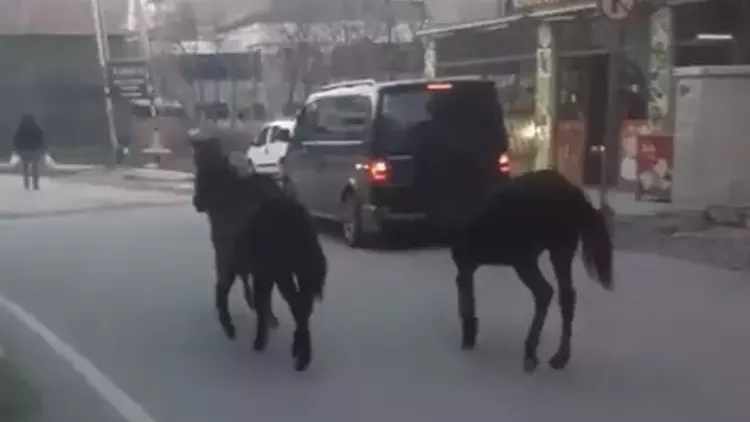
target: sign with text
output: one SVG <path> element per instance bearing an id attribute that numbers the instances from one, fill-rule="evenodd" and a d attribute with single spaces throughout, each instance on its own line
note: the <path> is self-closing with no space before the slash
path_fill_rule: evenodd
<path id="1" fill-rule="evenodd" d="M 149 72 L 145 62 L 141 61 L 122 61 L 120 62 L 110 62 L 108 66 L 109 80 L 110 90 L 112 94 L 128 99 L 146 98 L 149 94 L 148 84 Z"/>

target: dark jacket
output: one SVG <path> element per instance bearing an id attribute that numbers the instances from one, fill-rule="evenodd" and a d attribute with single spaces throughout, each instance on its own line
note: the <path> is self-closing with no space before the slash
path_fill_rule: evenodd
<path id="1" fill-rule="evenodd" d="M 24 115 L 14 136 L 14 145 L 16 150 L 20 152 L 34 151 L 42 149 L 44 146 L 44 134 L 42 130 L 36 122 L 33 117 L 29 115 Z"/>

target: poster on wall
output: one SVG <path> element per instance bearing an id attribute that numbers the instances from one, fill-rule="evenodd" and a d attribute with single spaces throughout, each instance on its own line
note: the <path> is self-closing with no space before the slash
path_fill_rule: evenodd
<path id="1" fill-rule="evenodd" d="M 620 135 L 620 149 L 619 153 L 620 161 L 618 187 L 623 190 L 635 192 L 637 188 L 638 173 L 637 168 L 638 142 L 638 136 L 643 135 L 648 133 L 649 126 L 647 120 L 626 120 L 622 123 Z"/>
<path id="2" fill-rule="evenodd" d="M 637 182 L 636 199 L 641 200 L 659 202 L 671 202 L 673 161 L 673 136 L 665 135 L 644 134 L 637 136 L 638 155 L 637 160 Z"/>
<path id="3" fill-rule="evenodd" d="M 586 142 L 586 131 L 584 123 L 579 120 L 566 120 L 557 122 L 554 140 L 554 159 L 556 169 L 566 177 L 572 183 L 582 187 L 583 181 L 583 173 Z"/>

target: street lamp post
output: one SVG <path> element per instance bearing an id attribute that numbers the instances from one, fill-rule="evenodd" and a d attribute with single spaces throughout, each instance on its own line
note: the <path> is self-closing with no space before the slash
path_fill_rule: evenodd
<path id="1" fill-rule="evenodd" d="M 608 66 L 606 129 L 606 135 L 602 146 L 600 150 L 601 166 L 600 193 L 600 208 L 610 225 L 614 212 L 609 202 L 608 191 L 608 185 L 610 162 L 609 156 L 618 150 L 621 119 L 619 95 L 620 91 L 622 70 L 624 59 L 625 29 L 624 25 L 634 7 L 636 0 L 599 0 L 599 4 L 602 14 L 610 20 L 611 24 L 610 60 Z"/>

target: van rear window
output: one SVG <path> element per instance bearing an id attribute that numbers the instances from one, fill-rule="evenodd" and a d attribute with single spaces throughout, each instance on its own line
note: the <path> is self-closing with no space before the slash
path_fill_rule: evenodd
<path id="1" fill-rule="evenodd" d="M 415 145 L 427 129 L 432 133 L 441 133 L 444 137 L 463 144 L 473 144 L 483 149 L 491 144 L 497 149 L 503 150 L 507 148 L 507 139 L 502 111 L 493 84 L 485 82 L 442 83 L 411 85 L 407 87 L 398 87 L 382 92 L 380 113 L 378 117 L 377 132 L 378 149 L 382 152 L 410 154 L 414 151 Z"/>

